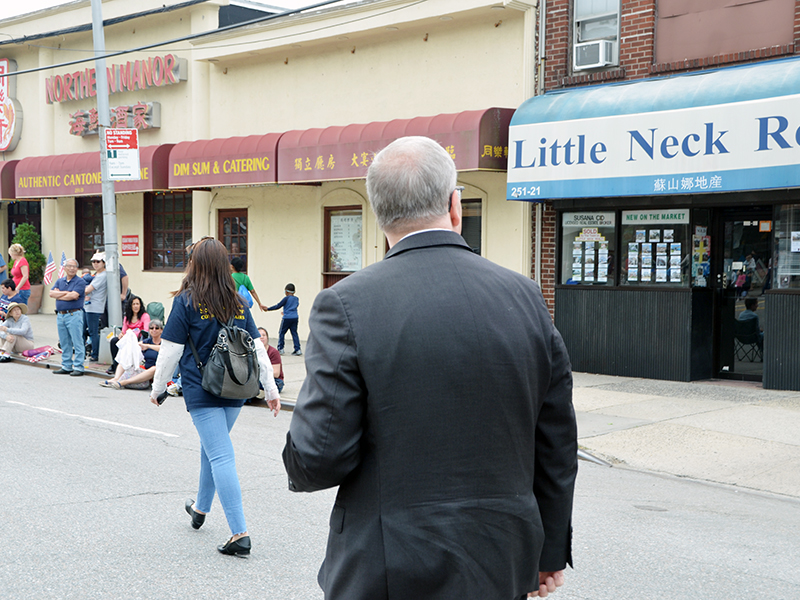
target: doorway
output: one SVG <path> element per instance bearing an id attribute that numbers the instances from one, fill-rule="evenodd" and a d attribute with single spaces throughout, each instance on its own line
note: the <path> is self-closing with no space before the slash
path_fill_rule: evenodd
<path id="1" fill-rule="evenodd" d="M 715 273 L 715 337 L 717 373 L 720 378 L 761 381 L 763 373 L 763 329 L 767 319 L 763 294 L 771 287 L 772 207 L 743 209 L 718 212 L 715 230 L 717 234 L 712 261 Z"/>

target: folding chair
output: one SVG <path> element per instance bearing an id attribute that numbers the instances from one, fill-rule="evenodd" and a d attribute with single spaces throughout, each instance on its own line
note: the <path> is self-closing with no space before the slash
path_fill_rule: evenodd
<path id="1" fill-rule="evenodd" d="M 742 361 L 748 360 L 750 362 L 763 361 L 763 353 L 758 343 L 759 339 L 758 322 L 754 319 L 740 321 L 738 320 L 734 321 L 734 332 L 735 354 L 737 360 Z"/>

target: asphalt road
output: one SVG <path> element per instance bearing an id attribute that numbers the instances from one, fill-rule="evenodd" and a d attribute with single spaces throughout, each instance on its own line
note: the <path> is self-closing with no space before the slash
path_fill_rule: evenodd
<path id="1" fill-rule="evenodd" d="M 263 408 L 245 406 L 233 433 L 253 554 L 247 559 L 219 555 L 215 548 L 230 535 L 218 502 L 201 530 L 193 530 L 183 508 L 184 499 L 194 497 L 199 463 L 199 441 L 181 399 L 170 399 L 159 409 L 149 403 L 145 392 L 99 388 L 97 379 L 61 377 L 28 365 L 0 364 L 4 384 L 0 402 L 0 599 L 102 599 L 205 598 L 322 599 L 315 576 L 324 554 L 328 517 L 335 493 L 290 494 L 280 457 L 291 412 L 274 417 Z M 800 597 L 800 570 L 796 569 L 800 535 L 800 501 L 648 473 L 581 463 L 574 515 L 574 569 L 567 572 L 567 584 L 551 598 L 635 600 L 668 597 L 720 600 L 745 594 L 759 598 L 794 600 Z"/>

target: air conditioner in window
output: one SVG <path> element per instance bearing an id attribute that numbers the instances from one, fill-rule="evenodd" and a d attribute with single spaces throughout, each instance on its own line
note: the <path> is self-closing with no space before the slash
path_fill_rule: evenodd
<path id="1" fill-rule="evenodd" d="M 574 70 L 590 69 L 602 67 L 616 64 L 614 54 L 616 41 L 598 40 L 589 42 L 575 44 L 574 49 Z"/>

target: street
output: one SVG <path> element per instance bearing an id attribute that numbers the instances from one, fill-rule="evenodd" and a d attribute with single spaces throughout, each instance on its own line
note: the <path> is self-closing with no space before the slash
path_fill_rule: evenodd
<path id="1" fill-rule="evenodd" d="M 292 413 L 283 412 L 275 419 L 265 408 L 245 406 L 233 432 L 253 554 L 248 558 L 222 557 L 215 548 L 230 536 L 218 501 L 201 530 L 193 530 L 183 507 L 184 499 L 194 497 L 199 464 L 199 442 L 181 398 L 169 398 L 160 409 L 149 403 L 147 392 L 104 389 L 95 377 L 61 378 L 43 369 L 12 362 L 1 366 L 5 383 L 0 406 L 0 451 L 2 455 L 0 518 L 0 598 L 88 599 L 217 598 L 322 599 L 315 575 L 324 555 L 328 518 L 335 491 L 298 495 L 288 492 L 280 454 Z M 566 585 L 551 598 L 609 600 L 681 597 L 714 600 L 749 594 L 760 598 L 794 600 L 800 596 L 800 573 L 796 565 L 800 535 L 800 501 L 789 498 L 617 467 L 609 468 L 581 462 L 575 503 L 573 551 L 576 570 L 567 570 Z"/>

